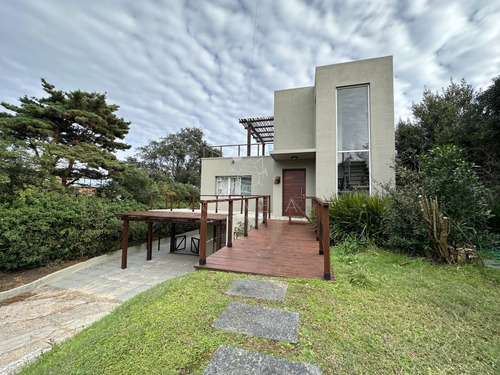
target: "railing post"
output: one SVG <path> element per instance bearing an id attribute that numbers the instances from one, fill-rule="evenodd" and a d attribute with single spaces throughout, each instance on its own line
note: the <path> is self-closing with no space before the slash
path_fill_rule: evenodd
<path id="1" fill-rule="evenodd" d="M 203 265 L 206 264 L 206 254 L 207 232 L 207 203 L 200 200 L 201 210 L 200 233 L 199 256 L 200 256 L 199 261 L 199 265 Z"/>
<path id="2" fill-rule="evenodd" d="M 321 208 L 322 214 L 322 238 L 321 242 L 323 243 L 324 259 L 324 280 L 331 280 L 331 275 L 330 254 L 330 250 L 329 243 L 330 245 L 329 236 L 329 206 L 324 204 Z"/>
<path id="3" fill-rule="evenodd" d="M 150 211 L 153 207 L 153 204 L 154 196 L 152 193 L 150 196 Z"/>
<path id="4" fill-rule="evenodd" d="M 259 221 L 258 223 L 259 217 L 259 207 L 258 202 L 259 204 L 259 198 L 256 198 L 255 209 L 255 229 L 258 229 L 258 227 Z"/>
<path id="5" fill-rule="evenodd" d="M 233 218 L 232 219 L 233 213 L 233 200 L 230 200 L 228 206 L 228 217 L 227 236 L 228 236 L 227 241 L 227 247 L 232 247 L 232 242 L 233 230 L 232 226 Z"/>
<path id="6" fill-rule="evenodd" d="M 248 199 L 245 199 L 243 203 L 245 205 L 244 212 L 244 236 L 247 237 L 248 235 Z"/>
<path id="7" fill-rule="evenodd" d="M 170 210 L 173 211 L 173 207 L 174 195 L 170 195 Z"/>
<path id="8" fill-rule="evenodd" d="M 215 213 L 218 213 L 218 199 L 219 199 L 217 194 L 216 196 L 216 204 Z"/>

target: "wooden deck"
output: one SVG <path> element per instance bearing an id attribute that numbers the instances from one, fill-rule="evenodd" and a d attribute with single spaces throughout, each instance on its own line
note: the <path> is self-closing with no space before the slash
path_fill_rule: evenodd
<path id="1" fill-rule="evenodd" d="M 240 237 L 232 243 L 232 247 L 224 247 L 215 253 L 207 257 L 205 265 L 196 265 L 195 269 L 200 269 L 285 277 L 296 278 L 323 279 L 324 263 L 323 255 L 319 255 L 319 246 L 314 233 L 314 227 L 301 223 L 289 223 L 283 220 L 267 220 L 267 226 L 263 224 L 248 233 L 248 237 Z"/>

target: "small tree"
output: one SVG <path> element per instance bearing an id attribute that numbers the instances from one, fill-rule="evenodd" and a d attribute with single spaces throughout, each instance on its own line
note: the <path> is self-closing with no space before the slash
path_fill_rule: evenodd
<path id="1" fill-rule="evenodd" d="M 176 183 L 190 184 L 199 188 L 201 180 L 201 160 L 203 152 L 203 147 L 208 145 L 203 138 L 203 129 L 196 127 L 191 128 L 183 128 L 177 133 L 171 133 L 157 141 L 151 141 L 148 145 L 138 148 L 138 152 L 136 155 L 138 165 L 149 172 L 150 177 L 157 181 L 172 181 Z"/>
<path id="2" fill-rule="evenodd" d="M 21 105 L 17 106 L 1 102 L 3 107 L 15 113 L 15 116 L 4 115 L 0 117 L 0 131 L 4 132 L 25 143 L 34 155 L 33 159 L 41 171 L 46 171 L 50 176 L 60 178 L 62 186 L 67 187 L 82 177 L 101 178 L 111 171 L 124 169 L 121 163 L 117 160 L 113 152 L 130 148 L 130 146 L 117 140 L 123 139 L 128 132 L 130 123 L 125 121 L 114 114 L 118 109 L 118 105 L 106 104 L 106 94 L 90 93 L 79 91 L 66 92 L 55 90 L 54 86 L 42 78 L 42 87 L 49 97 L 42 98 L 26 97 L 20 98 Z"/>
<path id="3" fill-rule="evenodd" d="M 474 90 L 463 78 L 459 84 L 451 80 L 448 88 L 443 88 L 441 93 L 434 93 L 427 89 L 424 90 L 422 102 L 412 105 L 413 113 L 413 121 L 399 121 L 396 132 L 396 148 L 398 160 L 406 167 L 416 169 L 418 168 L 418 155 L 431 149 L 438 144 L 455 143 L 456 131 L 461 125 L 463 117 L 472 109 L 474 98 Z"/>
<path id="4" fill-rule="evenodd" d="M 467 242 L 480 240 L 476 235 L 487 232 L 490 213 L 487 203 L 487 191 L 482 185 L 473 169 L 474 165 L 466 160 L 461 149 L 453 145 L 435 147 L 428 153 L 421 156 L 423 183 L 423 192 L 428 198 L 436 197 L 442 210 L 451 219 L 452 229 L 450 240 L 455 244 L 459 242 Z"/>

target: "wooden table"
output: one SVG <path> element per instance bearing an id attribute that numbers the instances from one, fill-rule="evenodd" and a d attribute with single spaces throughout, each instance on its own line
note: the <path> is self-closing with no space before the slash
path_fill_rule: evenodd
<path id="1" fill-rule="evenodd" d="M 121 269 L 127 268 L 128 239 L 129 233 L 129 221 L 143 221 L 148 224 L 147 243 L 147 254 L 146 259 L 151 261 L 152 257 L 153 225 L 154 222 L 173 223 L 171 237 L 171 249 L 175 249 L 175 224 L 196 224 L 200 225 L 201 221 L 201 212 L 195 212 L 167 211 L 159 210 L 154 210 L 150 211 L 138 211 L 117 213 L 117 217 L 124 221 L 122 243 L 122 256 Z M 207 218 L 207 222 L 216 226 L 216 250 L 221 248 L 222 227 L 226 225 L 227 215 L 223 214 L 208 214 Z"/>

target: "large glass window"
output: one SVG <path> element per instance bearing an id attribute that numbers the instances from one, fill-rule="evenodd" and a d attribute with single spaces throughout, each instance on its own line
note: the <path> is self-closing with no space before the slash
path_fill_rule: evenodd
<path id="1" fill-rule="evenodd" d="M 370 190 L 370 146 L 369 131 L 370 127 L 369 114 L 369 85 L 362 85 L 337 89 L 337 140 L 338 162 L 338 192 L 353 190 Z"/>
<path id="2" fill-rule="evenodd" d="M 218 195 L 251 195 L 251 176 L 220 176 L 216 178 L 217 183 L 216 190 Z"/>

